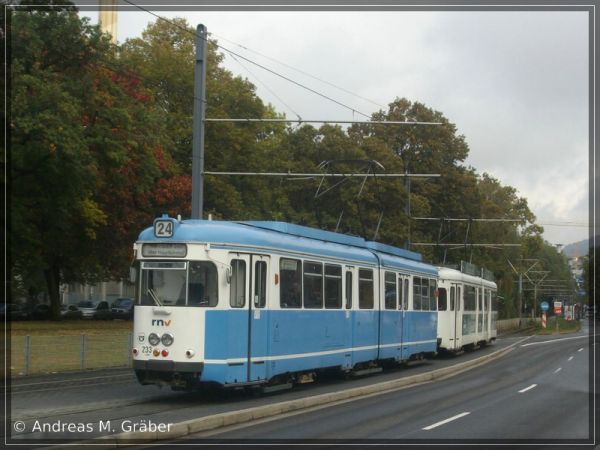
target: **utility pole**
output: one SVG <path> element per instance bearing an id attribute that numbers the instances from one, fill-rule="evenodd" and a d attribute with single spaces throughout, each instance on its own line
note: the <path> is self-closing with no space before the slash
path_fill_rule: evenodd
<path id="1" fill-rule="evenodd" d="M 519 322 L 519 328 L 521 328 L 522 314 L 522 300 L 523 292 L 522 279 L 522 275 L 523 274 L 519 273 L 518 296 L 518 302 L 519 316 L 518 314 Z"/>
<path id="2" fill-rule="evenodd" d="M 524 272 L 519 272 L 508 258 L 507 260 L 510 266 L 515 273 L 518 277 L 518 298 L 519 320 L 519 328 L 521 327 L 522 315 L 522 311 L 523 281 L 523 274 L 531 281 L 527 273 L 534 267 L 539 263 L 539 259 L 522 259 L 522 261 L 533 261 L 533 264 Z"/>
<path id="3" fill-rule="evenodd" d="M 537 310 L 537 290 L 544 280 L 548 275 L 550 271 L 543 270 L 539 270 L 537 271 L 531 271 L 531 273 L 537 273 L 541 274 L 539 279 L 535 280 L 535 281 L 530 279 L 532 278 L 527 277 L 534 287 L 534 294 L 532 312 L 532 319 L 535 319 L 535 314 Z"/>
<path id="4" fill-rule="evenodd" d="M 192 177 L 192 219 L 202 219 L 203 213 L 204 173 L 204 139 L 205 101 L 206 69 L 207 29 L 200 23 L 197 27 L 196 38 L 196 58 L 194 88 L 193 131 Z"/>

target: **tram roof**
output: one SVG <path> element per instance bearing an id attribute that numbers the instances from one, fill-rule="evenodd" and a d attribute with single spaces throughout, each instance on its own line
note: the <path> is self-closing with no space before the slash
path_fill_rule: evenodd
<path id="1" fill-rule="evenodd" d="M 208 220 L 186 220 L 179 222 L 172 218 L 174 225 L 174 236 L 168 239 L 155 237 L 153 227 L 145 229 L 139 236 L 139 241 L 152 242 L 192 242 L 196 241 L 270 248 L 281 248 L 287 250 L 366 262 L 374 264 L 378 262 L 373 252 L 377 252 L 384 266 L 396 267 L 436 274 L 437 272 L 434 267 L 421 262 L 421 255 L 417 253 L 373 241 L 368 241 L 360 237 L 347 235 L 284 222 L 270 221 L 253 221 L 239 222 Z"/>
<path id="2" fill-rule="evenodd" d="M 482 285 L 489 288 L 496 289 L 497 287 L 496 283 L 482 278 L 467 274 L 457 270 L 445 267 L 438 267 L 438 269 L 440 280 L 460 281 L 478 285 Z"/>

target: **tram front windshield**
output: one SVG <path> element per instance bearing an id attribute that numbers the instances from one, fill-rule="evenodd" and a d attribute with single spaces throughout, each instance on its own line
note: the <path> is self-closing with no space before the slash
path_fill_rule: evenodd
<path id="1" fill-rule="evenodd" d="M 172 262 L 144 261 L 141 265 L 141 276 L 138 302 L 142 305 L 212 307 L 217 305 L 218 298 L 217 287 L 217 270 L 213 263 L 206 261 L 182 261 Z"/>

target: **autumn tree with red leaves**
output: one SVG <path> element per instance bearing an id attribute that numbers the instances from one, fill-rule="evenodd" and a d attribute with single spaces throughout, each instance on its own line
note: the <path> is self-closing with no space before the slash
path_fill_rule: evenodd
<path id="1" fill-rule="evenodd" d="M 153 206 L 153 189 L 159 177 L 169 174 L 169 158 L 164 155 L 162 136 L 163 123 L 152 101 L 152 95 L 129 70 L 122 69 L 114 47 L 100 30 L 79 17 L 74 7 L 22 8 L 11 12 L 8 35 L 11 52 L 10 143 L 10 245 L 12 293 L 45 289 L 49 295 L 54 316 L 58 317 L 60 283 L 106 280 L 124 275 L 131 253 L 131 243 L 140 229 L 152 220 L 155 213 Z"/>

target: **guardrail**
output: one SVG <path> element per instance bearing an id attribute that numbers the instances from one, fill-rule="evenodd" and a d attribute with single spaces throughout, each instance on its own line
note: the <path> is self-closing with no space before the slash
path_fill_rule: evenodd
<path id="1" fill-rule="evenodd" d="M 132 367 L 132 333 L 126 334 L 117 334 L 113 336 L 103 335 L 31 336 L 15 336 L 10 338 L 10 374 L 13 376 L 93 369 L 117 367 Z"/>

